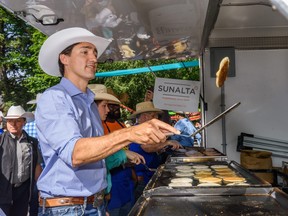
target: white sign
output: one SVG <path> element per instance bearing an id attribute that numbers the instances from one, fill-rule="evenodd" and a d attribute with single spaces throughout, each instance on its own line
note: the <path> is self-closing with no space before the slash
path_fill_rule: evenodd
<path id="1" fill-rule="evenodd" d="M 156 78 L 155 82 L 153 102 L 155 107 L 160 109 L 167 110 L 179 111 L 190 112 L 197 112 L 198 110 L 200 90 L 200 82 L 198 81 L 183 80 L 175 79 L 160 78 Z"/>

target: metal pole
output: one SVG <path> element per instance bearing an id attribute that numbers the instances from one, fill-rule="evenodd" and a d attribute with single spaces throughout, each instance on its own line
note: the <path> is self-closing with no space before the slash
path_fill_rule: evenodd
<path id="1" fill-rule="evenodd" d="M 223 154 L 227 155 L 226 154 L 226 149 L 227 145 L 226 140 L 226 126 L 225 115 L 222 119 L 222 146 Z M 225 82 L 221 88 L 221 112 L 224 112 L 225 110 Z"/>

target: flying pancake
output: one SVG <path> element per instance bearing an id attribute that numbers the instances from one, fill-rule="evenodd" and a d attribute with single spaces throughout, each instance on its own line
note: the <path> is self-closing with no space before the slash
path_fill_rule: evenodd
<path id="1" fill-rule="evenodd" d="M 216 73 L 216 86 L 218 87 L 222 87 L 226 79 L 228 74 L 229 66 L 230 61 L 228 57 L 224 57 L 221 61 L 219 65 L 219 69 L 218 70 Z"/>

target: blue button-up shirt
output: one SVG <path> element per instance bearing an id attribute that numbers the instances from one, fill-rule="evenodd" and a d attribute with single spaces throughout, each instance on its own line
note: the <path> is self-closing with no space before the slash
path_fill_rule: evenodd
<path id="1" fill-rule="evenodd" d="M 77 167 L 72 167 L 72 155 L 75 144 L 80 138 L 88 137 L 103 136 L 103 130 L 101 121 L 94 99 L 94 93 L 87 88 L 87 93 L 81 92 L 75 85 L 66 78 L 62 78 L 61 82 L 57 85 L 52 87 L 45 91 L 37 104 L 36 115 L 36 124 L 38 137 L 45 164 L 45 167 L 38 180 L 37 185 L 42 197 L 67 196 L 89 196 L 107 187 L 106 176 L 106 168 L 104 160 Z"/>
<path id="2" fill-rule="evenodd" d="M 174 126 L 174 128 L 175 128 L 181 132 L 181 134 L 186 135 L 190 135 L 194 133 L 197 129 L 196 129 L 191 121 L 186 118 L 185 118 L 178 120 Z M 192 137 L 186 137 L 178 135 L 175 135 L 171 136 L 172 141 L 173 140 L 177 140 L 182 146 L 192 147 L 194 144 L 194 138 Z M 196 139 L 198 144 L 202 143 L 201 142 L 201 136 L 198 132 L 195 136 Z"/>

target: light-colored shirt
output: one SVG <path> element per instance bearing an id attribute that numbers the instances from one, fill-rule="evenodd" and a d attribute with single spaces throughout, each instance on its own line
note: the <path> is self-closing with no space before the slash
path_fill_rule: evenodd
<path id="1" fill-rule="evenodd" d="M 174 126 L 174 128 L 175 128 L 181 132 L 181 134 L 186 135 L 190 135 L 194 133 L 197 129 L 196 129 L 191 121 L 186 118 L 185 118 L 178 120 Z M 173 140 L 177 140 L 182 146 L 192 147 L 194 144 L 194 138 L 192 137 L 186 137 L 178 135 L 175 135 L 171 136 L 172 141 Z M 201 141 L 201 136 L 198 132 L 195 136 L 195 138 L 198 144 L 200 145 Z"/>
<path id="2" fill-rule="evenodd" d="M 87 93 L 82 92 L 72 83 L 67 78 L 62 78 L 61 82 L 57 85 L 50 88 L 44 92 L 37 104 L 36 115 L 36 125 L 38 137 L 45 165 L 45 167 L 38 180 L 37 184 L 41 197 L 70 196 L 77 196 L 79 197 L 92 195 L 107 187 L 106 176 L 106 166 L 104 160 L 76 167 L 72 167 L 72 155 L 75 144 L 80 138 L 88 137 L 103 136 L 103 130 L 101 121 L 96 104 L 94 102 L 94 93 L 87 88 Z"/>
<path id="3" fill-rule="evenodd" d="M 15 157 L 16 162 L 14 165 L 13 179 L 12 183 L 16 185 L 16 186 L 20 186 L 23 183 L 30 178 L 31 165 L 32 147 L 30 143 L 28 143 L 27 139 L 25 135 L 26 134 L 22 134 L 20 138 L 18 140 L 12 133 L 11 135 L 15 140 L 16 138 L 16 159 Z"/>
<path id="4" fill-rule="evenodd" d="M 37 136 L 36 125 L 35 121 L 31 121 L 33 122 L 27 122 L 23 128 L 23 130 L 25 130 L 29 136 L 33 137 L 37 139 Z"/>

